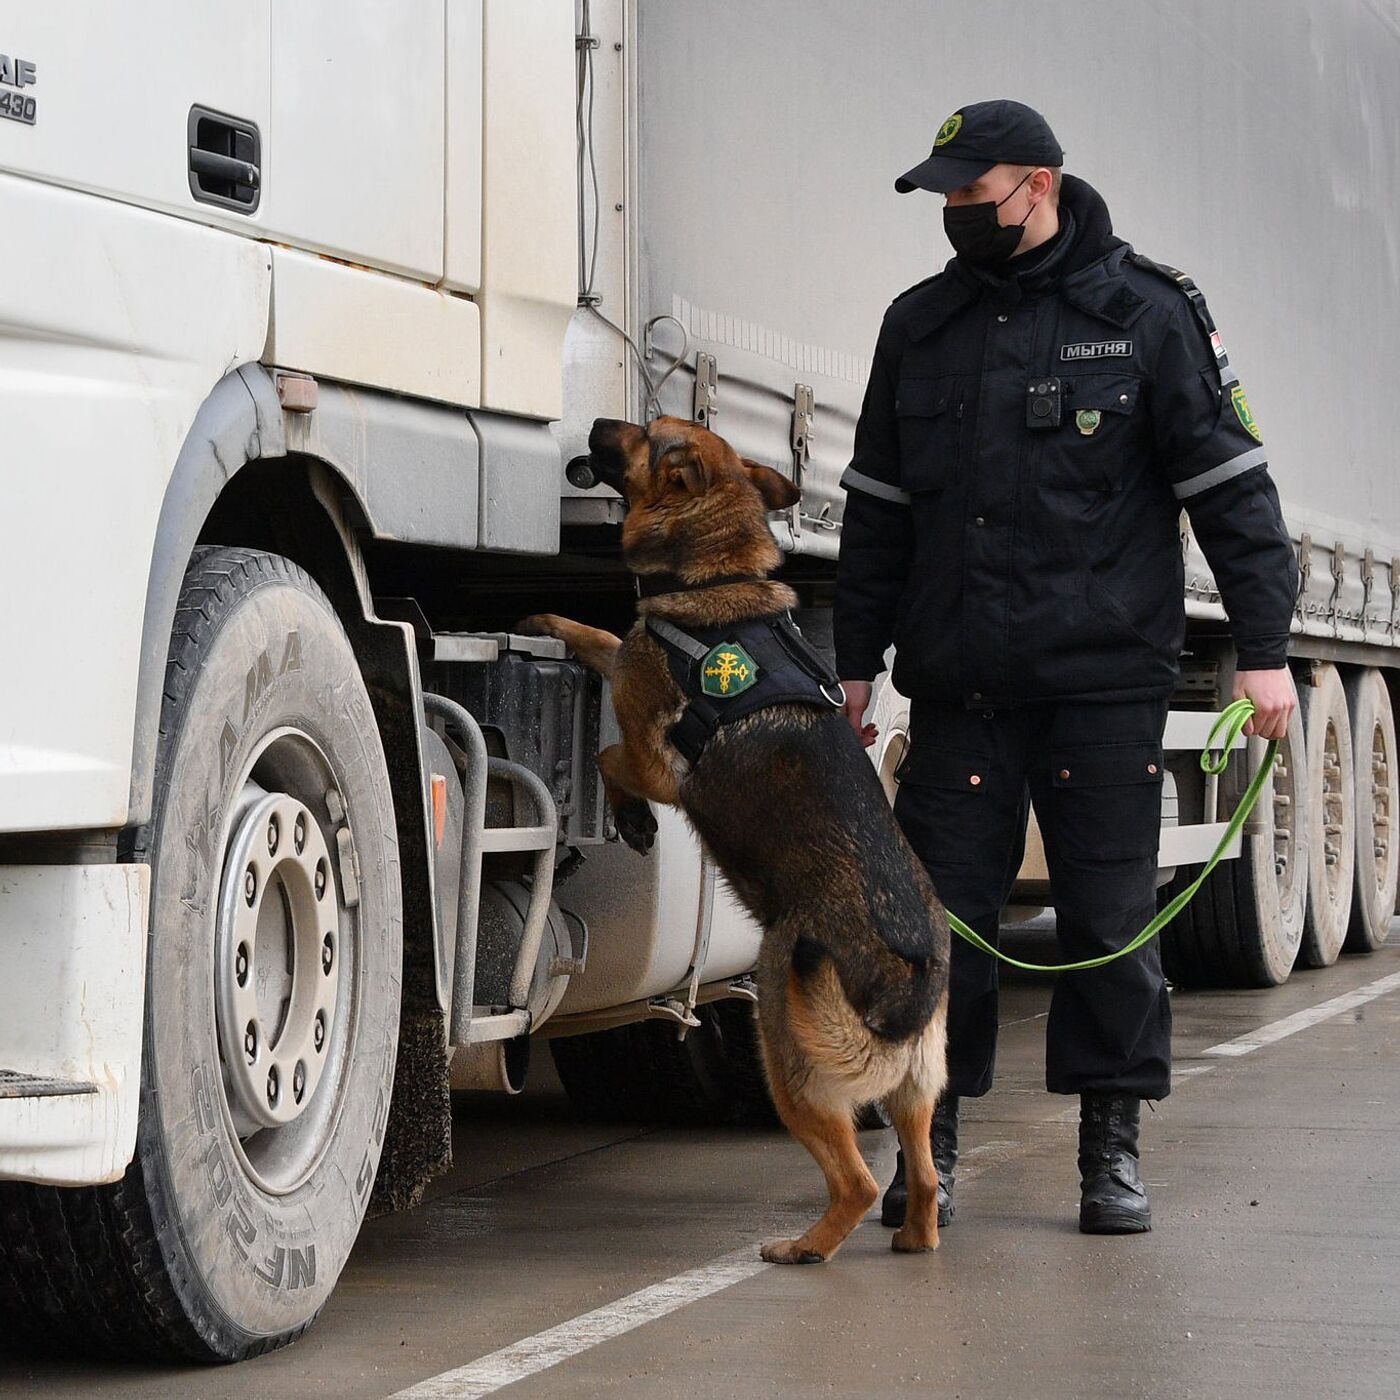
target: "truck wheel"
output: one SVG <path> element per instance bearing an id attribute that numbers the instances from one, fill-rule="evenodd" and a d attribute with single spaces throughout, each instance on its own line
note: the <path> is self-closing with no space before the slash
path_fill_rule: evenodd
<path id="1" fill-rule="evenodd" d="M 1400 764 L 1397 760 L 1395 719 L 1388 689 L 1380 670 L 1366 667 L 1349 680 L 1347 688 L 1355 769 L 1356 850 L 1354 887 L 1351 916 L 1344 947 L 1348 952 L 1372 952 L 1386 942 L 1394 912 L 1400 868 L 1400 849 L 1394 825 L 1400 817 Z"/>
<path id="2" fill-rule="evenodd" d="M 152 822 L 136 833 L 129 856 L 153 866 L 141 1099 L 135 1156 L 123 1179 L 112 1186 L 69 1190 L 12 1184 L 0 1189 L 0 1276 L 22 1303 L 30 1331 L 59 1345 L 205 1361 L 233 1361 L 271 1350 L 299 1337 L 324 1305 L 349 1254 L 368 1202 L 386 1124 L 397 1042 L 402 942 L 397 845 L 390 788 L 376 723 L 350 644 L 329 602 L 306 574 L 284 558 L 248 549 L 200 550 L 185 577 L 167 663 Z"/>
<path id="3" fill-rule="evenodd" d="M 1356 792 L 1350 721 L 1344 685 L 1335 666 L 1328 664 L 1318 667 L 1315 687 L 1304 687 L 1301 696 L 1308 755 L 1307 779 L 1303 809 L 1311 830 L 1312 859 L 1303 936 L 1299 952 L 1299 965 L 1322 968 L 1335 962 L 1345 940 L 1352 910 L 1356 846 Z"/>
<path id="4" fill-rule="evenodd" d="M 756 1027 L 747 1003 L 727 1000 L 698 1006 L 695 1014 L 701 1024 L 679 1040 L 674 1020 L 651 1019 L 601 1031 L 551 1039 L 550 1045 L 558 1074 L 574 1108 L 585 1118 L 602 1121 L 633 1121 L 707 1127 L 729 1122 L 769 1121 L 771 1113 L 758 1056 Z"/>
<path id="5" fill-rule="evenodd" d="M 1304 725 L 1296 713 L 1284 741 L 1280 744 L 1271 782 L 1261 795 L 1255 819 L 1267 828 L 1261 834 L 1243 837 L 1239 858 L 1219 864 L 1192 902 L 1162 934 L 1163 969 L 1174 985 L 1185 987 L 1262 987 L 1282 984 L 1290 974 L 1302 939 L 1310 858 L 1309 830 L 1299 807 L 1307 770 Z M 1228 815 L 1243 794 L 1249 776 L 1236 758 L 1221 781 L 1222 814 Z M 1162 892 L 1163 904 L 1195 878 L 1195 867 L 1181 870 Z"/>

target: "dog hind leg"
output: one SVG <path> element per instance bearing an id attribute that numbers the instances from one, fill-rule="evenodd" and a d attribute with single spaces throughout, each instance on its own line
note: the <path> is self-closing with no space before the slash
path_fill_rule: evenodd
<path id="1" fill-rule="evenodd" d="M 857 1149 L 851 1106 L 836 1114 L 792 1095 L 764 1045 L 775 1107 L 788 1130 L 813 1156 L 825 1176 L 831 1200 L 825 1214 L 799 1238 L 769 1241 L 761 1247 L 761 1258 L 771 1263 L 803 1264 L 821 1262 L 831 1257 L 873 1205 L 879 1194 L 878 1186 Z"/>
<path id="2" fill-rule="evenodd" d="M 930 1137 L 934 1100 L 911 1072 L 884 1101 L 894 1123 L 904 1157 L 908 1195 L 905 1223 L 893 1235 L 892 1248 L 898 1252 L 918 1252 L 936 1249 L 938 1245 L 937 1200 L 938 1177 L 932 1155 Z"/>

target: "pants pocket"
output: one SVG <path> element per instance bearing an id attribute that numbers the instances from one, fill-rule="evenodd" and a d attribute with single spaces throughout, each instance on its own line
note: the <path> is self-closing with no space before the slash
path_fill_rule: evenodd
<path id="1" fill-rule="evenodd" d="M 1146 742 L 1086 746 L 1053 751 L 1046 799 L 1050 807 L 1047 837 L 1064 856 L 1077 861 L 1140 859 L 1156 855 L 1160 838 L 1162 779 L 1163 766 L 1161 744 Z"/>

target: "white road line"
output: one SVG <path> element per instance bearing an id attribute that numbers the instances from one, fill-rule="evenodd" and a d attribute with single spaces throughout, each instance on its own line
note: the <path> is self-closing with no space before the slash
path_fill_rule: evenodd
<path id="1" fill-rule="evenodd" d="M 1230 1040 L 1213 1046 L 1201 1052 L 1203 1056 L 1236 1057 L 1245 1055 L 1356 1008 L 1400 988 L 1400 972 L 1397 972 Z"/>
<path id="2" fill-rule="evenodd" d="M 752 1245 L 694 1269 L 674 1276 L 501 1349 L 464 1366 L 427 1379 L 395 1393 L 389 1400 L 475 1400 L 568 1360 L 600 1344 L 774 1267 L 758 1258 Z M 1400 989 L 1400 971 L 1203 1051 L 1201 1056 L 1240 1057 Z M 968 1180 L 1029 1150 L 1025 1145 L 994 1139 L 964 1152 Z M 1077 1105 L 1041 1121 L 1046 1125 L 1076 1121 L 1079 1111 Z M 1199 1076 L 1216 1067 L 1207 1063 L 1174 1071 L 1177 1079 Z"/>
<path id="3" fill-rule="evenodd" d="M 1212 1064 L 1203 1064 L 1180 1068 L 1172 1067 L 1172 1080 L 1178 1081 L 1202 1075 L 1213 1070 L 1216 1066 Z"/>
<path id="4" fill-rule="evenodd" d="M 503 1348 L 465 1366 L 441 1374 L 396 1393 L 390 1400 L 473 1400 L 556 1365 L 595 1346 L 774 1267 L 759 1259 L 751 1246 L 693 1270 L 682 1273 Z"/>

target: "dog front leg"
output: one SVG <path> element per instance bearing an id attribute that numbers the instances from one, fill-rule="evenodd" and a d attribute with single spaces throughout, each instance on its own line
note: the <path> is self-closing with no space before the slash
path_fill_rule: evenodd
<path id="1" fill-rule="evenodd" d="M 586 666 L 605 677 L 610 676 L 622 640 L 614 634 L 552 614 L 536 614 L 521 620 L 517 625 L 519 631 L 526 635 L 552 636 L 563 641 L 571 652 Z"/>
<path id="2" fill-rule="evenodd" d="M 654 764 L 636 762 L 623 743 L 604 749 L 597 757 L 608 801 L 613 811 L 618 834 L 628 846 L 644 855 L 651 849 L 657 830 L 657 823 L 648 798 L 675 805 L 678 797 L 674 777 Z"/>

